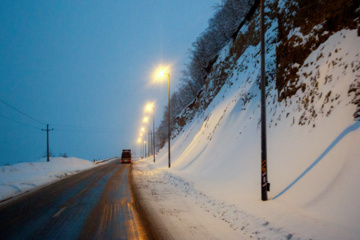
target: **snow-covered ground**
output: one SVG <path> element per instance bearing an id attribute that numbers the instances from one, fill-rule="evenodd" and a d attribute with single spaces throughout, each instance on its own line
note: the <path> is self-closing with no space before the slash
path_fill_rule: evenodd
<path id="1" fill-rule="evenodd" d="M 299 66 L 299 84 L 303 83 L 307 86 L 285 102 L 277 103 L 277 93 L 272 82 L 268 88 L 270 98 L 267 102 L 268 130 L 268 179 L 271 184 L 268 202 L 261 201 L 260 174 L 261 167 L 260 146 L 259 108 L 260 96 L 255 80 L 259 73 L 259 67 L 252 63 L 259 46 L 248 48 L 237 63 L 247 61 L 247 71 L 234 71 L 231 77 L 204 112 L 195 116 L 171 143 L 171 169 L 168 168 L 167 144 L 160 151 L 154 164 L 151 158 L 134 163 L 134 172 L 136 182 L 142 186 L 150 204 L 161 208 L 157 213 L 164 218 L 164 224 L 175 232 L 188 229 L 186 234 L 174 235 L 179 239 L 327 239 L 360 239 L 360 187 L 358 180 L 360 169 L 360 120 L 356 121 L 353 116 L 358 106 L 351 103 L 355 93 L 349 91 L 351 85 L 359 87 L 360 51 L 360 38 L 355 30 L 343 30 L 334 34 L 307 58 L 303 66 Z M 269 50 L 267 61 L 275 61 L 275 46 Z M 225 47 L 219 61 L 227 55 Z M 314 80 L 319 84 L 314 86 Z"/>
<path id="2" fill-rule="evenodd" d="M 245 70 L 229 72 L 230 77 L 204 112 L 197 114 L 171 142 L 171 166 L 169 170 L 166 144 L 156 157 L 156 163 L 150 158 L 132 163 L 135 182 L 140 186 L 148 202 L 175 239 L 350 239 L 360 239 L 360 186 L 358 182 L 360 167 L 360 121 L 352 116 L 358 107 L 353 103 L 358 91 L 348 91 L 360 85 L 360 38 L 355 30 L 345 29 L 334 34 L 310 54 L 299 70 L 299 85 L 306 86 L 288 100 L 278 103 L 275 82 L 269 82 L 267 108 L 268 129 L 268 179 L 271 184 L 268 202 L 261 201 L 260 174 L 260 104 L 259 88 L 255 81 L 259 75 L 259 66 L 257 61 L 259 46 L 249 46 L 236 63 L 246 66 Z M 92 162 L 73 158 L 53 158 L 50 162 L 24 163 L 0 168 L 0 198 L 4 199 L 57 180 L 68 175 L 95 166 Z M 275 44 L 267 50 L 267 63 L 275 63 Z M 228 56 L 229 46 L 224 48 L 215 66 Z M 276 22 L 271 24 L 267 39 L 275 37 Z"/>
<path id="3" fill-rule="evenodd" d="M 26 162 L 13 165 L 0 167 L 0 201 L 7 199 L 34 189 L 57 181 L 65 177 L 79 172 L 96 166 L 93 162 L 72 157 L 66 158 L 59 157 L 55 158 L 50 158 L 50 162 L 46 162 L 46 158 L 39 162 Z"/>

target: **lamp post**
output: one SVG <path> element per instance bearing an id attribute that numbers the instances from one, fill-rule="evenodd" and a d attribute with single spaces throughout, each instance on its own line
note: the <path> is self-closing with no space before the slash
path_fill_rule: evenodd
<path id="1" fill-rule="evenodd" d="M 144 160 L 146 157 L 146 132 L 144 135 Z M 143 132 L 145 132 L 145 128 L 141 128 L 141 132 L 140 136 L 143 136 Z"/>
<path id="2" fill-rule="evenodd" d="M 145 158 L 144 153 L 143 139 L 143 135 L 144 134 L 140 133 L 140 138 L 139 139 L 140 145 L 140 149 L 142 149 L 143 154 L 143 158 Z"/>
<path id="3" fill-rule="evenodd" d="M 170 73 L 165 73 L 165 71 L 160 71 L 158 75 L 159 75 L 159 77 L 166 75 L 168 76 L 168 166 L 170 169 L 171 165 L 170 148 L 170 138 L 171 134 L 170 129 Z"/>
<path id="4" fill-rule="evenodd" d="M 171 167 L 170 152 L 170 138 L 171 134 L 170 127 L 170 75 L 168 72 L 168 165 L 169 169 Z"/>
<path id="5" fill-rule="evenodd" d="M 146 152 L 146 137 L 144 134 L 144 159 L 147 157 Z"/>
<path id="6" fill-rule="evenodd" d="M 142 144 L 142 139 L 140 134 L 140 137 L 138 139 L 139 147 L 140 145 L 139 156 L 141 154 Z"/>
<path id="7" fill-rule="evenodd" d="M 148 122 L 149 124 L 149 130 L 148 134 L 150 135 L 150 143 L 148 145 L 148 156 L 152 155 L 151 154 L 152 148 L 152 136 L 150 124 L 150 119 L 149 117 L 145 117 L 144 120 L 144 122 Z M 148 139 L 149 141 L 149 138 Z"/>
<path id="8" fill-rule="evenodd" d="M 148 104 L 146 108 L 146 111 L 152 111 L 153 115 L 153 128 L 151 138 L 152 150 L 154 164 L 155 162 L 155 128 L 154 111 L 154 105 L 152 104 Z M 150 122 L 149 123 L 150 125 Z"/>
<path id="9" fill-rule="evenodd" d="M 152 137 L 153 143 L 153 160 L 155 164 L 155 151 L 156 153 L 155 146 L 155 127 L 154 112 L 154 105 L 153 108 L 153 133 Z"/>

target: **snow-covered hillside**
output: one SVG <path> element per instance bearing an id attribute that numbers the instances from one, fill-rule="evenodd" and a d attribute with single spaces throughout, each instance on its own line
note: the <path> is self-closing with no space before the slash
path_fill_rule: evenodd
<path id="1" fill-rule="evenodd" d="M 223 49 L 208 78 L 207 94 L 211 99 L 204 110 L 195 112 L 185 110 L 183 114 L 191 115 L 190 119 L 171 142 L 171 168 L 167 169 L 167 144 L 160 152 L 154 165 L 149 158 L 147 173 L 172 184 L 185 193 L 200 202 L 203 209 L 211 212 L 213 216 L 221 219 L 242 236 L 264 239 L 358 239 L 360 234 L 360 188 L 358 184 L 358 175 L 360 171 L 360 122 L 357 116 L 360 91 L 360 38 L 358 30 L 343 29 L 333 33 L 309 54 L 301 65 L 291 66 L 297 69 L 298 78 L 296 84 L 299 90 L 280 102 L 275 78 L 269 77 L 267 102 L 268 164 L 268 178 L 271 185 L 268 202 L 260 201 L 260 95 L 258 80 L 260 71 L 259 60 L 259 44 L 248 46 L 237 60 L 231 55 L 232 43 Z M 276 67 L 276 42 L 278 25 L 277 21 L 271 21 L 266 34 L 267 46 L 266 60 L 268 72 L 273 72 Z M 227 80 L 215 94 L 211 95 L 211 89 L 215 89 L 219 69 L 234 58 L 234 67 L 226 70 Z M 299 44 L 312 34 L 303 37 L 298 29 L 294 29 L 288 37 L 296 36 Z M 249 23 L 241 29 L 239 34 L 246 34 L 249 28 Z"/>

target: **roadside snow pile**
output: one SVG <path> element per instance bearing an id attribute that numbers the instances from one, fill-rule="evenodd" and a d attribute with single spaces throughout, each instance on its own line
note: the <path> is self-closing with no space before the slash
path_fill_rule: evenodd
<path id="1" fill-rule="evenodd" d="M 230 215 L 234 209 L 230 208 L 223 203 L 219 203 L 209 198 L 203 193 L 195 189 L 193 184 L 173 174 L 161 169 L 154 169 L 152 164 L 145 161 L 138 161 L 134 166 L 132 173 L 135 185 L 140 191 L 141 199 L 144 199 L 141 203 L 143 208 L 148 209 L 154 223 L 154 229 L 162 229 L 163 239 L 175 239 L 179 240 L 202 239 L 207 239 L 211 240 L 220 239 L 234 240 L 243 239 L 247 239 L 243 234 L 236 231 L 238 226 L 233 224 L 233 220 L 238 220 L 238 213 L 235 209 L 234 218 L 227 221 L 228 217 L 225 211 L 229 210 Z M 210 204 L 210 208 L 206 207 L 206 203 Z M 245 223 L 249 218 L 244 219 Z"/>
<path id="2" fill-rule="evenodd" d="M 46 162 L 46 159 L 43 159 L 43 162 L 33 162 L 21 163 L 10 166 L 4 166 L 0 167 L 0 201 L 15 196 L 33 189 L 50 183 L 83 170 L 91 168 L 95 166 L 91 161 L 71 157 L 67 158 L 58 157 L 60 158 L 50 158 L 50 162 Z"/>
<path id="3" fill-rule="evenodd" d="M 184 194 L 180 202 L 186 202 L 191 209 L 187 212 L 197 214 L 200 208 L 211 216 L 228 224 L 227 232 L 231 235 L 235 232 L 240 238 L 279 239 L 358 239 L 360 235 L 360 190 L 358 184 L 358 177 L 360 170 L 360 121 L 354 120 L 354 114 L 357 110 L 357 105 L 352 103 L 358 97 L 352 89 L 359 84 L 360 52 L 358 31 L 345 29 L 335 33 L 309 55 L 302 66 L 298 66 L 300 75 L 299 82 L 304 88 L 285 101 L 279 102 L 274 80 L 269 82 L 267 105 L 268 127 L 268 171 L 271 188 L 268 201 L 263 203 L 260 199 L 260 113 L 260 101 L 259 90 L 256 80 L 259 75 L 259 67 L 249 56 L 255 56 L 259 51 L 259 45 L 249 47 L 237 61 L 239 65 L 247 63 L 243 71 L 234 70 L 227 81 L 204 111 L 198 114 L 184 126 L 180 133 L 171 143 L 171 169 L 168 168 L 167 144 L 160 152 L 154 165 L 151 158 L 135 164 L 136 177 L 145 179 L 150 187 L 160 188 L 152 199 L 155 207 L 160 194 L 168 194 L 168 185 Z M 266 62 L 276 62 L 275 45 L 269 46 Z M 268 30 L 267 40 L 277 36 Z M 217 62 L 227 55 L 225 47 Z M 275 29 L 275 22 L 269 29 Z M 215 225 L 211 225 L 206 228 L 211 229 Z M 213 224 L 209 219 L 206 223 Z"/>

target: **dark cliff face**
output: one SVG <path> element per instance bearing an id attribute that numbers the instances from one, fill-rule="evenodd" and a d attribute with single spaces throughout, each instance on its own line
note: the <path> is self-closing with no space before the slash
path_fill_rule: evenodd
<path id="1" fill-rule="evenodd" d="M 332 0 L 328 1 L 314 0 L 286 0 L 282 1 L 276 0 L 266 0 L 265 25 L 268 30 L 272 24 L 277 21 L 277 28 L 272 30 L 277 32 L 264 40 L 267 55 L 270 49 L 276 48 L 275 55 L 266 57 L 273 60 L 266 62 L 266 76 L 269 88 L 276 88 L 276 94 L 266 96 L 272 101 L 285 102 L 300 91 L 307 92 L 298 102 L 304 106 L 305 115 L 311 115 L 311 117 L 298 119 L 300 125 L 308 123 L 310 119 L 316 118 L 317 112 L 310 106 L 314 99 L 314 92 L 318 91 L 317 76 L 304 76 L 310 79 L 311 85 L 300 82 L 300 69 L 310 54 L 335 33 L 343 29 L 358 29 L 358 36 L 360 32 L 360 0 Z M 216 61 L 212 64 L 205 78 L 205 85 L 193 102 L 187 106 L 177 118 L 177 125 L 173 134 L 177 135 L 186 124 L 197 114 L 205 110 L 225 84 L 233 84 L 229 81 L 236 72 L 248 71 L 249 63 L 238 61 L 249 47 L 257 47 L 260 41 L 259 20 L 259 8 L 250 13 L 242 23 L 242 27 L 228 44 L 226 53 L 216 57 Z M 355 79 L 349 90 L 349 94 L 355 94 L 351 103 L 359 106 L 354 114 L 354 118 L 359 118 L 360 112 L 360 81 Z M 260 68 L 260 61 L 255 61 L 254 68 Z M 255 53 L 251 58 L 259 58 L 260 53 Z M 355 68 L 351 71 L 360 71 Z M 314 91 L 308 89 L 314 87 Z"/>
<path id="2" fill-rule="evenodd" d="M 359 29 L 360 23 L 359 17 L 360 13 L 359 9 L 360 5 L 358 0 L 331 0 L 327 1 L 317 0 L 296 0 L 292 1 L 287 1 L 284 8 L 277 13 L 278 24 L 278 41 L 276 61 L 277 66 L 276 73 L 276 87 L 278 91 L 278 100 L 281 101 L 294 95 L 297 91 L 303 87 L 298 85 L 299 76 L 298 73 L 298 65 L 302 66 L 305 60 L 319 45 L 323 43 L 334 33 L 343 29 Z M 295 29 L 300 32 L 303 36 L 307 36 L 306 40 L 290 34 Z"/>

